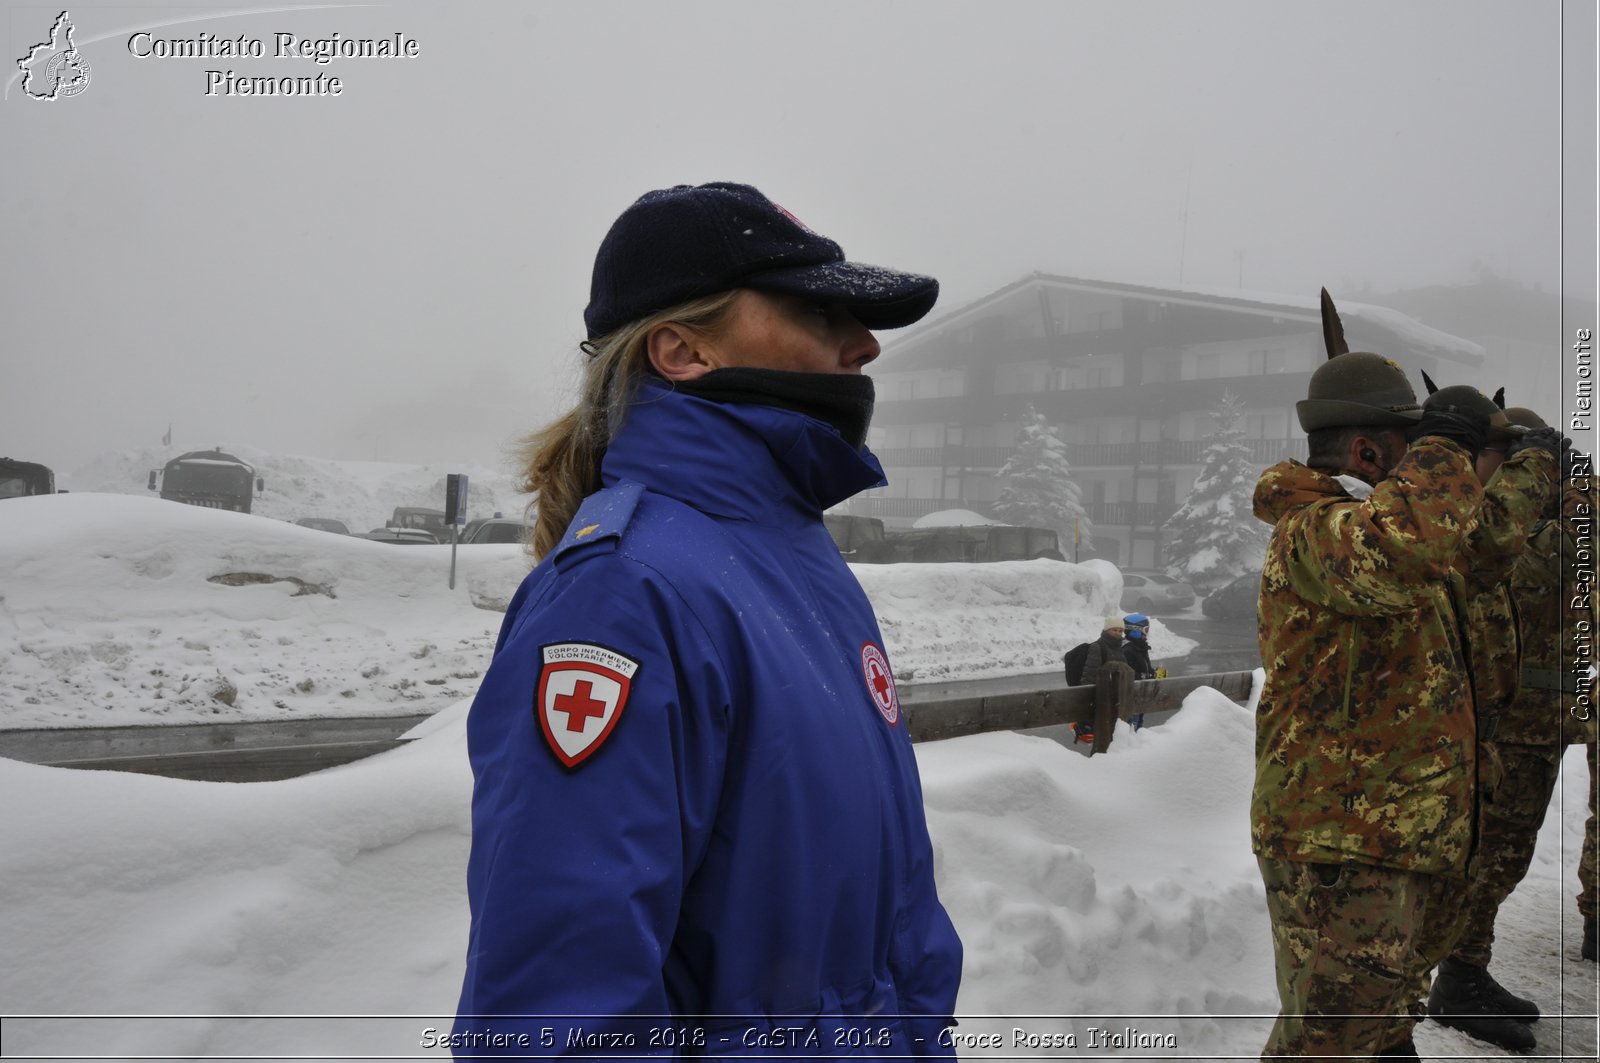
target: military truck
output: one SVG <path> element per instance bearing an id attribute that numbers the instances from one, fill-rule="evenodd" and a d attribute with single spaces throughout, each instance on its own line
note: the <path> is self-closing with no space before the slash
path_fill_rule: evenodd
<path id="1" fill-rule="evenodd" d="M 264 491 L 264 482 L 251 465 L 217 447 L 213 450 L 188 452 L 166 463 L 162 470 L 149 472 L 148 490 L 159 490 L 161 498 L 186 504 L 245 513 L 251 512 L 253 493 Z"/>
<path id="2" fill-rule="evenodd" d="M 56 493 L 54 472 L 44 465 L 5 457 L 0 459 L 0 499 L 52 494 Z"/>

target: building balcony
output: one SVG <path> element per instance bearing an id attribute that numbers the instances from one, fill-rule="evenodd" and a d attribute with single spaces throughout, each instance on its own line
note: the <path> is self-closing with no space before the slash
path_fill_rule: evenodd
<path id="1" fill-rule="evenodd" d="M 872 451 L 886 468 L 930 467 L 943 468 L 952 455 L 959 456 L 962 450 L 958 447 L 925 447 L 923 448 L 891 448 Z"/>
<path id="2" fill-rule="evenodd" d="M 1151 527 L 1165 520 L 1172 510 L 1171 506 L 1164 507 L 1154 502 L 1091 502 L 1084 507 L 1093 524 L 1103 527 L 1136 525 L 1146 527 Z"/>

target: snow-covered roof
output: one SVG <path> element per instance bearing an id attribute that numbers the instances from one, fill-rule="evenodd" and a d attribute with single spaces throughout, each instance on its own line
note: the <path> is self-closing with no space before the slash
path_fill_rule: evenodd
<path id="1" fill-rule="evenodd" d="M 1035 271 L 1008 285 L 952 311 L 923 322 L 900 333 L 884 344 L 886 352 L 911 347 L 928 337 L 983 316 L 995 303 L 1032 288 L 1054 288 L 1139 299 L 1145 301 L 1208 308 L 1306 323 L 1321 331 L 1319 295 L 1297 296 L 1198 286 L 1158 286 L 1072 277 Z M 1431 327 L 1393 309 L 1335 298 L 1346 330 L 1376 332 L 1402 349 L 1378 353 L 1425 354 L 1472 367 L 1480 364 L 1486 352 L 1480 345 Z"/>
<path id="2" fill-rule="evenodd" d="M 184 458 L 176 459 L 177 464 L 188 466 L 212 466 L 232 468 L 238 468 L 242 467 L 248 469 L 252 467 L 241 461 L 207 458 Z"/>

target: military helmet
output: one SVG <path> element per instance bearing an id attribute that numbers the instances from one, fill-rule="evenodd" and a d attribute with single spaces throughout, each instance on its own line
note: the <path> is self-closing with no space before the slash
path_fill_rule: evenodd
<path id="1" fill-rule="evenodd" d="M 1504 388 L 1497 390 L 1495 398 L 1491 399 L 1476 388 L 1469 385 L 1455 385 L 1439 388 L 1424 370 L 1421 375 L 1429 394 L 1423 405 L 1424 411 L 1442 408 L 1453 408 L 1463 412 L 1487 415 L 1489 422 L 1488 440 L 1504 442 L 1520 437 L 1525 430 L 1509 420 L 1504 408 Z"/>
<path id="2" fill-rule="evenodd" d="M 1342 323 L 1326 288 L 1321 291 L 1322 324 L 1328 360 L 1312 374 L 1306 398 L 1295 404 L 1301 428 L 1307 432 L 1334 427 L 1405 427 L 1415 424 L 1423 414 L 1414 390 L 1401 367 L 1392 360 L 1372 352 L 1350 352 L 1344 337 Z"/>
<path id="3" fill-rule="evenodd" d="M 1540 416 L 1528 408 L 1518 407 L 1511 407 L 1504 410 L 1505 415 L 1510 424 L 1529 429 L 1545 428 L 1550 426 Z"/>

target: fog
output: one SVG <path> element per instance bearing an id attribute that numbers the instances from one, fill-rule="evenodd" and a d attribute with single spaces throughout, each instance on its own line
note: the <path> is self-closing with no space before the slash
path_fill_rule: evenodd
<path id="1" fill-rule="evenodd" d="M 1593 5 L 1505 0 L 1322 4 L 1260 0 L 939 3 L 926 0 L 635 3 L 541 0 L 531 3 L 164 7 L 117 3 L 70 9 L 77 45 L 93 76 L 76 96 L 29 99 L 14 61 L 48 36 L 60 7 L 7 6 L 5 98 L 0 107 L 5 263 L 0 295 L 0 452 L 70 470 L 108 450 L 158 445 L 170 425 L 173 450 L 236 445 L 338 459 L 485 462 L 569 402 L 593 254 L 612 218 L 645 189 L 714 179 L 752 182 L 859 259 L 938 275 L 947 311 L 1035 271 L 1161 285 L 1188 284 L 1308 297 L 1324 284 L 1341 298 L 1496 275 L 1540 290 L 1594 297 Z M 275 33 L 416 40 L 415 58 L 274 59 Z M 290 98 L 207 95 L 210 69 L 246 76 L 339 77 L 341 94 Z M 129 37 L 143 30 L 153 39 L 262 38 L 265 58 L 135 56 Z"/>

